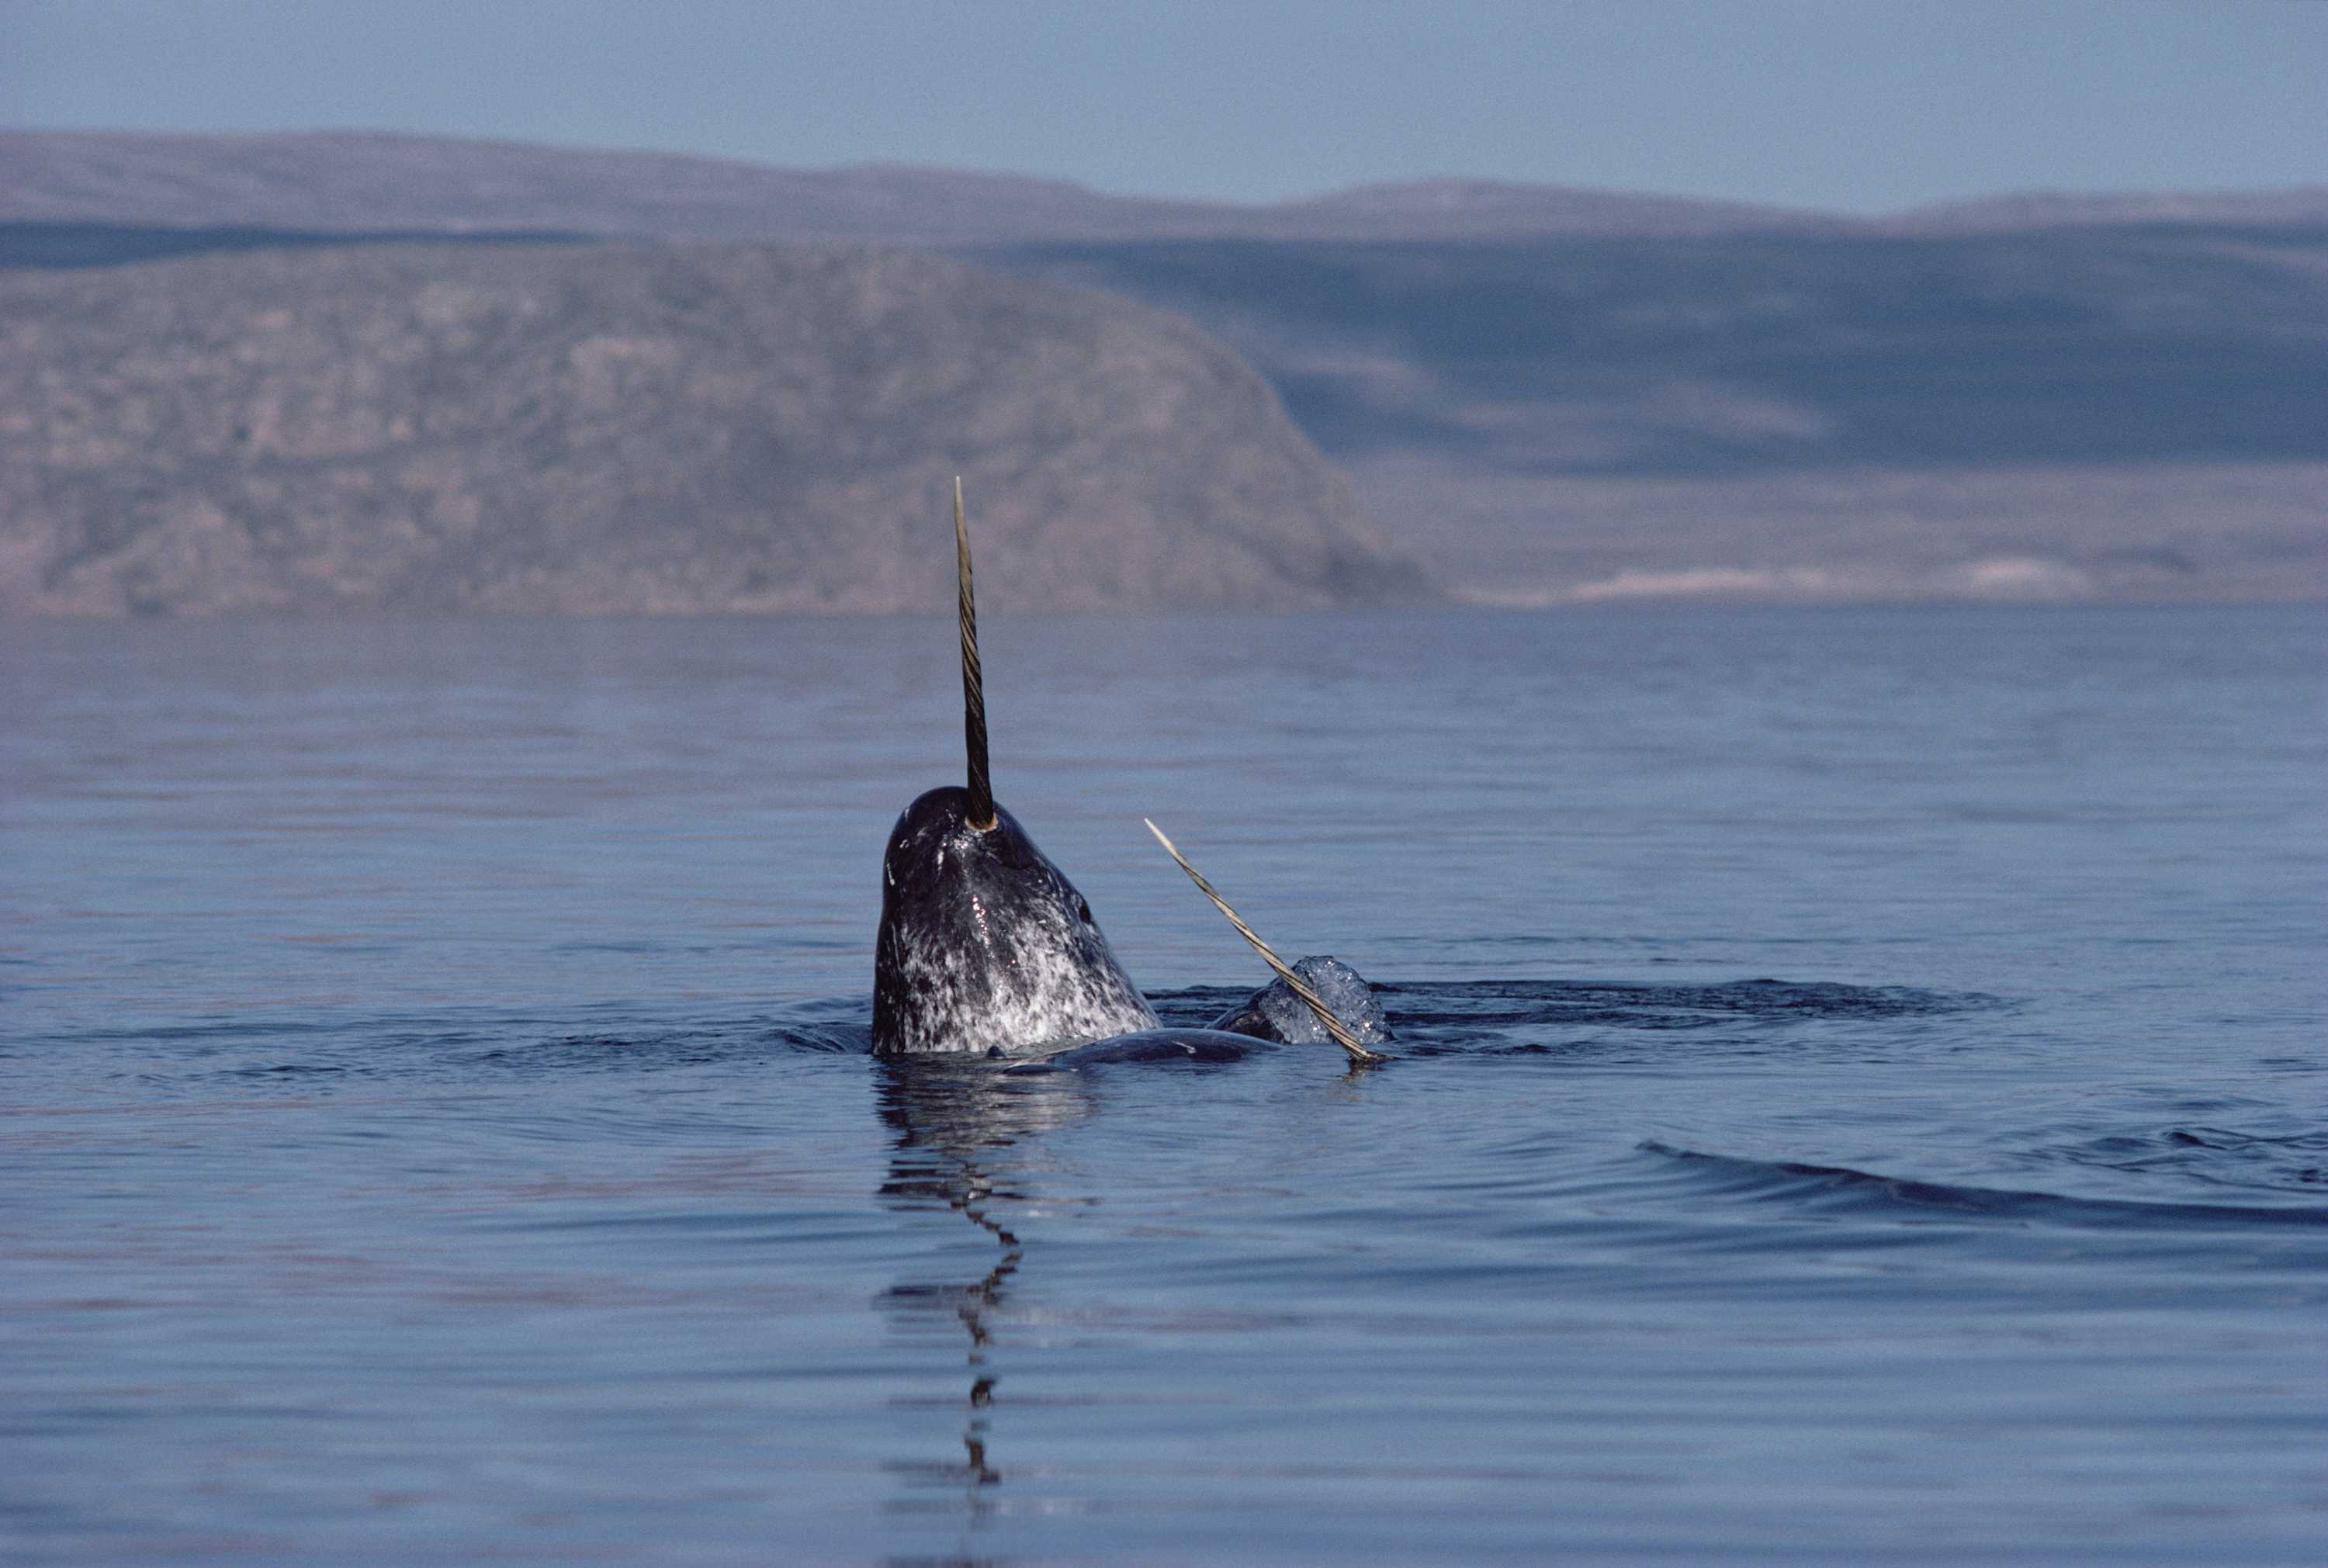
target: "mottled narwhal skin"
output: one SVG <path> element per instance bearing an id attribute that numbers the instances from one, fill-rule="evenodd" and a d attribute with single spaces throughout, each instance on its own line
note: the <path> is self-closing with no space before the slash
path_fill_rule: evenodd
<path id="1" fill-rule="evenodd" d="M 970 791 L 949 785 L 925 793 L 907 808 L 893 831 L 884 858 L 882 913 L 877 939 L 873 1049 L 883 1056 L 940 1052 L 1011 1053 L 1103 1039 L 1159 1027 L 1159 1020 L 1117 961 L 1079 891 L 1037 848 L 1009 812 L 995 804 L 990 826 L 972 826 Z"/>
<path id="2" fill-rule="evenodd" d="M 992 796 L 969 540 L 960 479 L 953 494 L 968 788 L 943 786 L 917 797 L 898 820 L 884 853 L 882 912 L 877 939 L 872 1048 L 877 1055 L 897 1056 L 944 1054 L 1027 1057 L 1010 1072 L 1068 1070 L 1108 1061 L 1234 1061 L 1281 1038 L 1284 1031 L 1261 992 L 1213 1029 L 1166 1028 L 1115 958 L 1082 896 Z M 1379 1021 L 1380 1012 L 1356 972 L 1321 958 L 1338 973 L 1302 970 L 1309 981 L 1353 985 Z M 1220 908 L 1281 972 L 1281 963 L 1223 902 Z M 1338 1036 L 1358 1062 L 1381 1059 Z M 1219 903 L 1208 884 L 1187 867 L 1200 887 Z"/>

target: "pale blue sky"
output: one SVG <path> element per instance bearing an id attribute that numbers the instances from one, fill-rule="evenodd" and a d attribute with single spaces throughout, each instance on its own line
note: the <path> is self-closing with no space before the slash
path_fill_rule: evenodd
<path id="1" fill-rule="evenodd" d="M 1882 212 L 1930 202 L 2027 190 L 2239 189 L 2328 182 L 2328 4 L 2321 0 L 1449 0 L 1435 5 L 1355 0 L 867 0 L 767 4 L 713 0 L 0 0 L 0 124 L 181 131 L 383 129 L 701 153 L 800 166 L 890 161 L 1060 176 L 1112 192 L 1264 202 L 1376 180 L 1455 174 Z"/>

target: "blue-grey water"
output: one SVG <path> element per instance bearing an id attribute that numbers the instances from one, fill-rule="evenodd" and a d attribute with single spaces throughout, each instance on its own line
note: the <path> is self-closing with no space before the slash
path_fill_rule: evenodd
<path id="1" fill-rule="evenodd" d="M 1124 1065 L 1036 1079 L 866 1055 L 878 852 L 899 809 L 960 770 L 951 625 L 937 620 L 0 625 L 5 888 L 1 1479 L 12 1562 L 42 1563 L 2298 1563 L 2321 1553 L 2328 1237 L 2323 615 L 2316 607 L 1917 609 L 995 622 L 986 647 L 998 793 L 1089 897 L 1125 963 L 1173 1019 L 1203 1019 L 1266 975 L 1139 825 L 1152 815 L 1281 951 L 1335 953 L 1382 986 L 1398 1059 L 1356 1076 L 1325 1047 L 1217 1066 Z"/>

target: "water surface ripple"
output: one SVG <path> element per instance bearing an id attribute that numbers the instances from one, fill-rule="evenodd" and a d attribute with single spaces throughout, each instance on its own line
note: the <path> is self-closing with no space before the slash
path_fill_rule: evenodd
<path id="1" fill-rule="evenodd" d="M 1032 1076 L 866 1054 L 878 852 L 905 802 L 956 773 L 950 626 L 941 621 L 0 624 L 0 850 L 5 1526 L 13 1562 L 2298 1563 L 2322 1546 L 2320 1327 L 2328 1282 L 2320 612 L 2280 607 L 1441 615 L 996 624 L 987 660 L 998 792 L 1078 883 L 1168 1021 L 1204 1022 L 1264 977 L 1138 824 L 1153 815 L 1281 949 L 1338 953 L 1378 983 L 1398 1059 L 1354 1075 L 1330 1048 Z"/>

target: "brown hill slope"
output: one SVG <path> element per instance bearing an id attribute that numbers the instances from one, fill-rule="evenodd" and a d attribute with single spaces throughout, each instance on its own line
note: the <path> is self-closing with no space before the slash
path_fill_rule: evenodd
<path id="1" fill-rule="evenodd" d="M 108 269 L 0 274 L 0 609 L 16 613 L 904 611 L 950 602 L 943 498 L 953 474 L 965 475 L 979 521 L 983 595 L 996 608 L 1293 607 L 1429 596 L 1421 571 L 1389 547 L 1253 371 L 1184 322 L 1095 294 L 997 277 L 938 258 L 850 248 L 397 246 L 211 256 Z"/>

